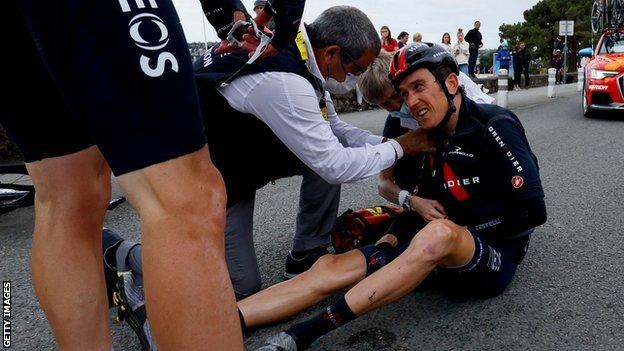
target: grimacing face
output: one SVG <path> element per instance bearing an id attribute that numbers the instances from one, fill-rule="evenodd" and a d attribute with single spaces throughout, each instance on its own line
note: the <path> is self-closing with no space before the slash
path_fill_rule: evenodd
<path id="1" fill-rule="evenodd" d="M 442 120 L 448 110 L 448 103 L 445 94 L 432 73 L 427 68 L 420 68 L 408 75 L 399 85 L 399 91 L 402 99 L 408 107 L 412 115 L 421 126 L 426 130 L 435 128 Z"/>

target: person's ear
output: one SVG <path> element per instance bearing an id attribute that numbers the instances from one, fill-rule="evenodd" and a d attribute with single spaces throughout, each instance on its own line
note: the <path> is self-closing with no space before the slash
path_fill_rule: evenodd
<path id="1" fill-rule="evenodd" d="M 325 47 L 323 55 L 324 55 L 324 59 L 327 63 L 331 62 L 336 59 L 340 59 L 340 54 L 341 48 L 337 45 L 330 45 L 326 47 Z"/>
<path id="2" fill-rule="evenodd" d="M 459 82 L 458 75 L 454 73 L 450 73 L 452 74 L 449 74 L 445 81 L 445 84 L 449 93 L 453 95 L 457 94 L 459 87 Z"/>

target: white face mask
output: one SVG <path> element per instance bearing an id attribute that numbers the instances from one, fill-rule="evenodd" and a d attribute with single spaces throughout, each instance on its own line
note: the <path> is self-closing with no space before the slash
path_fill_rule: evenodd
<path id="1" fill-rule="evenodd" d="M 415 130 L 421 128 L 419 124 L 412 116 L 406 104 L 402 104 L 401 109 L 397 111 L 390 111 L 390 115 L 395 118 L 399 118 L 401 126 L 405 128 Z"/>
<path id="2" fill-rule="evenodd" d="M 345 81 L 341 82 L 336 81 L 335 79 L 330 77 L 326 79 L 325 84 L 325 89 L 331 93 L 338 94 L 346 94 L 355 89 L 359 77 L 350 73 L 347 73 L 346 76 Z"/>

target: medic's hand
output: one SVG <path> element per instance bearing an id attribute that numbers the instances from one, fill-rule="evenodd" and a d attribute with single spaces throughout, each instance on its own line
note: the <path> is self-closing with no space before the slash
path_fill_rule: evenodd
<path id="1" fill-rule="evenodd" d="M 435 141 L 428 132 L 421 128 L 421 129 L 410 131 L 396 138 L 396 140 L 401 146 L 404 152 L 404 155 L 413 155 L 421 153 L 431 152 L 435 152 Z"/>

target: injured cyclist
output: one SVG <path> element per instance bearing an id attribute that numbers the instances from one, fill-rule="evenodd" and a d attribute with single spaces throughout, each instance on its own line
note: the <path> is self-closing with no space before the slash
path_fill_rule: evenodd
<path id="1" fill-rule="evenodd" d="M 322 256 L 309 270 L 290 280 L 273 286 L 238 302 L 238 306 L 243 327 L 251 328 L 284 320 L 329 297 L 349 289 L 346 294 L 311 318 L 269 338 L 260 350 L 303 350 L 319 337 L 369 312 L 399 299 L 428 279 L 452 291 L 461 288 L 462 294 L 484 297 L 496 296 L 504 291 L 511 282 L 518 266 L 524 258 L 533 229 L 546 221 L 544 197 L 536 158 L 532 152 L 519 119 L 511 111 L 493 105 L 479 104 L 466 97 L 458 78 L 459 70 L 454 59 L 439 46 L 425 43 L 411 43 L 393 56 L 390 66 L 392 85 L 414 120 L 435 139 L 437 151 L 407 162 L 417 162 L 419 173 L 410 173 L 412 168 L 397 164 L 392 174 L 385 174 L 380 183 L 380 193 L 391 201 L 399 203 L 409 210 L 394 221 L 385 235 L 374 245 L 365 246 L 342 254 Z M 107 265 L 115 266 L 115 250 L 122 264 L 131 264 L 137 259 L 119 252 L 137 252 L 140 247 L 118 240 L 107 253 Z M 417 198 L 431 201 L 427 211 L 418 210 Z M 131 273 L 125 272 L 120 287 L 124 294 L 124 282 L 134 283 Z M 455 179 L 461 180 L 451 187 L 444 184 Z M 395 188 L 383 183 L 389 181 L 394 182 Z M 462 179 L 479 179 L 464 183 Z"/>

